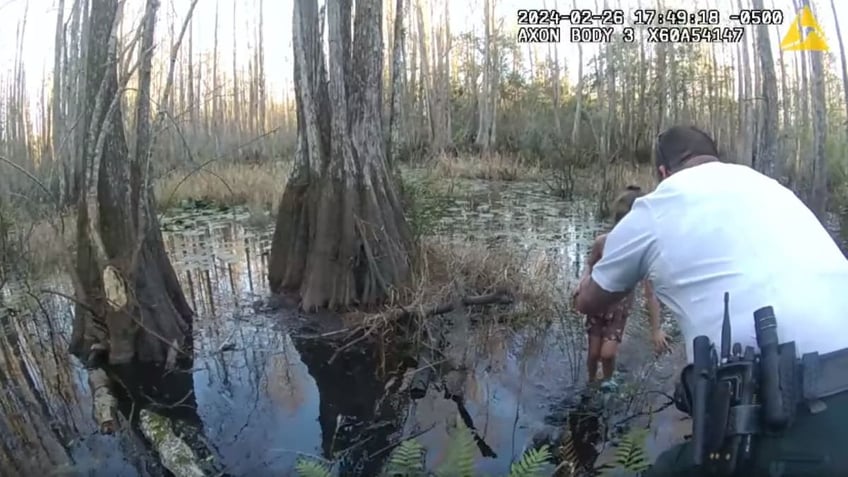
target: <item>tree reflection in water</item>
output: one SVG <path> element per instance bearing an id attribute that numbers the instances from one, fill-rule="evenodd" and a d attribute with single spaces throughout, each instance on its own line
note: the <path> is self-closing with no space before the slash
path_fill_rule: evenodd
<path id="1" fill-rule="evenodd" d="M 0 404 L 0 474 L 6 477 L 25 477 L 36 475 L 116 475 L 131 477 L 162 476 L 162 469 L 134 433 L 122 433 L 117 436 L 100 436 L 90 415 L 91 399 L 85 380 L 85 372 L 66 352 L 68 332 L 66 325 L 67 302 L 57 295 L 38 295 L 31 291 L 6 289 L 0 297 Z"/>
<path id="2" fill-rule="evenodd" d="M 405 413 L 403 409 L 408 401 L 406 393 L 397 393 L 396 389 L 402 381 L 397 378 L 389 385 L 393 372 L 402 370 L 399 360 L 388 358 L 384 361 L 376 345 L 366 344 L 350 348 L 329 364 L 338 347 L 318 339 L 306 339 L 300 338 L 293 341 L 309 373 L 314 379 L 320 396 L 319 415 L 322 454 L 325 459 L 332 460 L 338 459 L 340 475 L 353 476 L 365 476 L 376 475 L 402 432 Z M 382 372 L 384 362 L 389 373 Z"/>

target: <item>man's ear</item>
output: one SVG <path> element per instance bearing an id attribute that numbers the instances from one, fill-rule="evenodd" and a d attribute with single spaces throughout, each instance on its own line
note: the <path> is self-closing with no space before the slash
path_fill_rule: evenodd
<path id="1" fill-rule="evenodd" d="M 659 167 L 658 165 L 658 174 L 661 181 L 669 177 L 670 174 L 667 169 L 664 165 L 660 165 Z"/>

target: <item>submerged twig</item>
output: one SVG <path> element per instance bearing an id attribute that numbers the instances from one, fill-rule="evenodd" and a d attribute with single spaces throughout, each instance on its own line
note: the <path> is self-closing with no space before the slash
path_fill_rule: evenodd
<path id="1" fill-rule="evenodd" d="M 655 409 L 649 407 L 647 411 L 641 411 L 625 417 L 612 424 L 613 425 L 609 427 L 616 427 L 626 423 L 637 418 L 645 416 L 650 416 L 660 412 L 670 407 L 675 404 L 673 400 L 670 400 L 662 405 Z"/>

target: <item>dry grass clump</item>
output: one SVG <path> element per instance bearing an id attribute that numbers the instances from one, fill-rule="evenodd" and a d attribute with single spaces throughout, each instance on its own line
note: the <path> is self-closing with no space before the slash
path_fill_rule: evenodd
<path id="1" fill-rule="evenodd" d="M 158 209 L 162 210 L 178 205 L 181 201 L 189 199 L 206 201 L 220 205 L 246 205 L 252 209 L 261 210 L 272 210 L 276 205 L 284 190 L 291 167 L 291 163 L 275 161 L 262 163 L 214 163 L 197 170 L 174 170 L 155 181 L 155 191 Z"/>
<path id="2" fill-rule="evenodd" d="M 422 241 L 419 246 L 412 285 L 408 291 L 399 297 L 401 302 L 413 307 L 453 302 L 464 297 L 484 295 L 504 290 L 510 293 L 523 310 L 537 312 L 552 311 L 557 294 L 558 270 L 551 259 L 542 254 L 526 255 L 508 247 L 488 248 L 480 244 L 450 242 L 428 239 Z"/>
<path id="3" fill-rule="evenodd" d="M 63 216 L 50 219 L 39 219 L 32 221 L 21 221 L 12 225 L 6 230 L 4 239 L 0 245 L 5 249 L 0 251 L 0 255 L 6 263 L 2 264 L 7 270 L 16 269 L 28 276 L 39 276 L 56 270 L 62 266 L 66 254 L 73 253 L 75 246 L 76 216 L 75 212 L 69 212 Z"/>
<path id="4" fill-rule="evenodd" d="M 541 168 L 524 160 L 517 156 L 503 155 L 496 152 L 483 155 L 460 155 L 455 157 L 443 154 L 433 158 L 427 166 L 435 176 L 452 179 L 476 179 L 502 181 L 531 180 L 540 178 L 542 174 Z"/>

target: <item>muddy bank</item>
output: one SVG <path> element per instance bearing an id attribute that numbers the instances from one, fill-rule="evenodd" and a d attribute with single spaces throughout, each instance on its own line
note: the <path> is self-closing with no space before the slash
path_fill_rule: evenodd
<path id="1" fill-rule="evenodd" d="M 403 383 L 409 363 L 380 349 L 360 347 L 329 362 L 335 351 L 303 331 L 310 319 L 291 312 L 258 310 L 253 304 L 267 295 L 265 274 L 271 230 L 247 227 L 248 214 L 238 209 L 205 209 L 179 210 L 163 220 L 166 244 L 190 303 L 197 313 L 194 332 L 195 360 L 192 381 L 198 426 L 183 430 L 205 446 L 226 476 L 290 475 L 297 459 L 305 456 L 336 461 L 345 475 L 371 475 L 395 444 L 412 435 L 429 450 L 427 458 L 432 465 L 444 458 L 448 435 L 461 413 L 471 421 L 482 443 L 477 468 L 479 472 L 501 476 L 539 432 L 563 426 L 565 415 L 577 400 L 584 379 L 582 319 L 565 312 L 519 328 L 494 320 L 475 320 L 452 345 L 463 369 L 462 402 L 445 397 L 444 389 L 430 387 L 421 399 L 412 399 Z M 135 435 L 102 436 L 94 434 L 88 390 L 79 366 L 64 354 L 72 309 L 64 297 L 38 292 L 43 289 L 68 292 L 61 280 L 32 286 L 46 313 L 21 288 L 4 290 L 6 306 L 17 310 L 12 318 L 19 341 L 2 345 L 6 350 L 17 349 L 21 357 L 3 354 L 3 359 L 31 371 L 3 379 L 13 384 L 4 401 L 2 464 L 22 475 L 166 475 Z M 529 261 L 542 255 L 556 261 L 562 270 L 563 290 L 577 277 L 589 242 L 605 225 L 595 220 L 590 202 L 564 202 L 551 198 L 538 183 L 493 184 L 465 180 L 460 191 L 440 200 L 437 211 L 429 217 L 432 233 L 438 240 L 479 243 L 483 247 L 514 247 L 525 252 Z M 622 401 L 614 407 L 619 415 L 637 414 L 671 378 L 670 358 L 656 363 L 647 353 L 645 319 L 634 315 L 621 355 Z M 446 318 L 461 323 L 469 323 L 462 309 Z"/>

